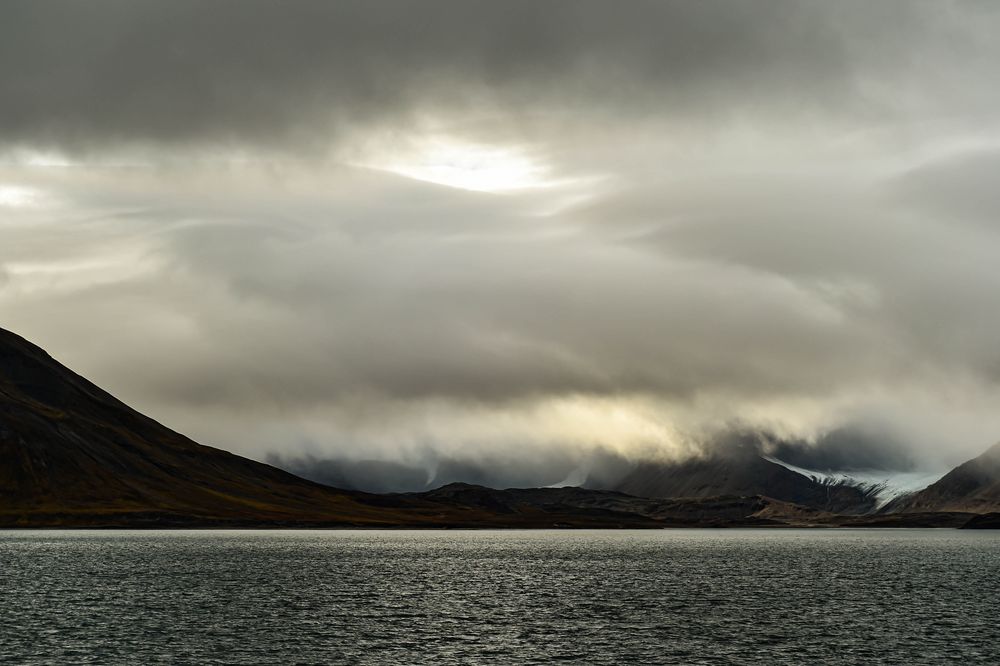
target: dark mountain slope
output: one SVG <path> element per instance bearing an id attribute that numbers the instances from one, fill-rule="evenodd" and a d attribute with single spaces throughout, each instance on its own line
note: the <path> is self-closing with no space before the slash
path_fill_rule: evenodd
<path id="1" fill-rule="evenodd" d="M 958 511 L 972 513 L 1000 512 L 1000 442 L 979 456 L 957 467 L 936 482 L 919 492 L 900 498 L 885 509 L 889 512 L 927 512 Z"/>
<path id="2" fill-rule="evenodd" d="M 1000 513 L 988 513 L 976 515 L 963 526 L 964 529 L 1000 529 Z"/>
<path id="3" fill-rule="evenodd" d="M 136 521 L 157 524 L 273 522 L 348 524 L 399 524 L 403 511 L 407 523 L 462 518 L 441 516 L 440 508 L 405 497 L 391 498 L 341 491 L 303 480 L 279 469 L 198 444 L 134 410 L 90 382 L 62 366 L 41 349 L 10 332 L 0 329 L 0 524 L 118 524 Z"/>

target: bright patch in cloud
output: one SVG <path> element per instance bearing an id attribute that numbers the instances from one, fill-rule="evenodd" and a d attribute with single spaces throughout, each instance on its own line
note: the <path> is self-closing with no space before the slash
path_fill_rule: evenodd
<path id="1" fill-rule="evenodd" d="M 495 146 L 463 142 L 442 138 L 418 141 L 411 150 L 395 154 L 385 154 L 363 165 L 368 167 L 390 172 L 415 179 L 461 189 L 486 192 L 499 192 L 531 188 L 549 187 L 557 183 L 549 178 L 549 169 L 534 159 L 523 148 Z"/>
<path id="2" fill-rule="evenodd" d="M 18 208 L 31 206 L 37 204 L 39 201 L 41 193 L 37 190 L 33 188 L 17 185 L 6 185 L 0 184 L 0 207 L 5 207 Z"/>

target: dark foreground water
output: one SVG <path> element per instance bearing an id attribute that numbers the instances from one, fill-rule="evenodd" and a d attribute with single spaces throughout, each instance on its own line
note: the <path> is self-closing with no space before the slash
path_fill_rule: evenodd
<path id="1" fill-rule="evenodd" d="M 478 664 L 572 662 L 587 664 L 865 664 L 1000 663 L 1000 533 L 920 530 L 667 530 L 663 531 L 390 531 L 256 532 L 0 531 L 0 663 L 369 664 Z"/>

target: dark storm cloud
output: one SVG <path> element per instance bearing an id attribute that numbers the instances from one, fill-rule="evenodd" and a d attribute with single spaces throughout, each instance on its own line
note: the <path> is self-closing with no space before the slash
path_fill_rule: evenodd
<path id="1" fill-rule="evenodd" d="M 791 464 L 807 469 L 827 472 L 872 470 L 891 471 L 912 471 L 915 465 L 912 452 L 907 442 L 901 441 L 896 433 L 855 425 L 833 429 L 817 438 L 815 442 L 785 441 L 778 440 L 771 443 L 768 453 Z"/>
<path id="2" fill-rule="evenodd" d="M 581 115 L 611 111 L 622 120 L 666 113 L 673 117 L 736 116 L 761 110 L 795 114 L 849 109 L 859 113 L 881 112 L 920 73 L 914 94 L 936 96 L 937 73 L 912 52 L 914 39 L 921 42 L 921 59 L 971 46 L 948 5 L 937 3 L 796 2 L 780 0 L 757 2 L 630 2 L 625 11 L 617 3 L 559 0 L 551 2 L 389 1 L 318 2 L 101 0 L 85 2 L 14 1 L 0 8 L 0 141 L 6 144 L 78 149 L 165 143 L 191 147 L 246 145 L 320 152 L 353 127 L 411 120 L 426 112 L 459 117 L 463 111 L 526 115 L 570 109 Z"/>

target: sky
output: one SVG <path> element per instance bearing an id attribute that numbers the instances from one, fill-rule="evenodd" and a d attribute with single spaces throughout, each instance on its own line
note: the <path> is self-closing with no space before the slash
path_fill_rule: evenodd
<path id="1" fill-rule="evenodd" d="M 487 471 L 511 486 L 582 479 L 609 465 L 696 455 L 726 431 L 760 431 L 807 446 L 903 450 L 909 466 L 937 468 L 966 460 L 1000 438 L 1000 86 L 1000 5 L 992 2 L 709 0 L 699 2 L 481 1 L 472 0 L 299 2 L 151 0 L 68 2 L 11 0 L 0 6 L 0 326 L 19 333 L 134 406 L 199 441 L 259 459 L 353 465 L 373 461 L 426 471 L 429 479 Z"/>

